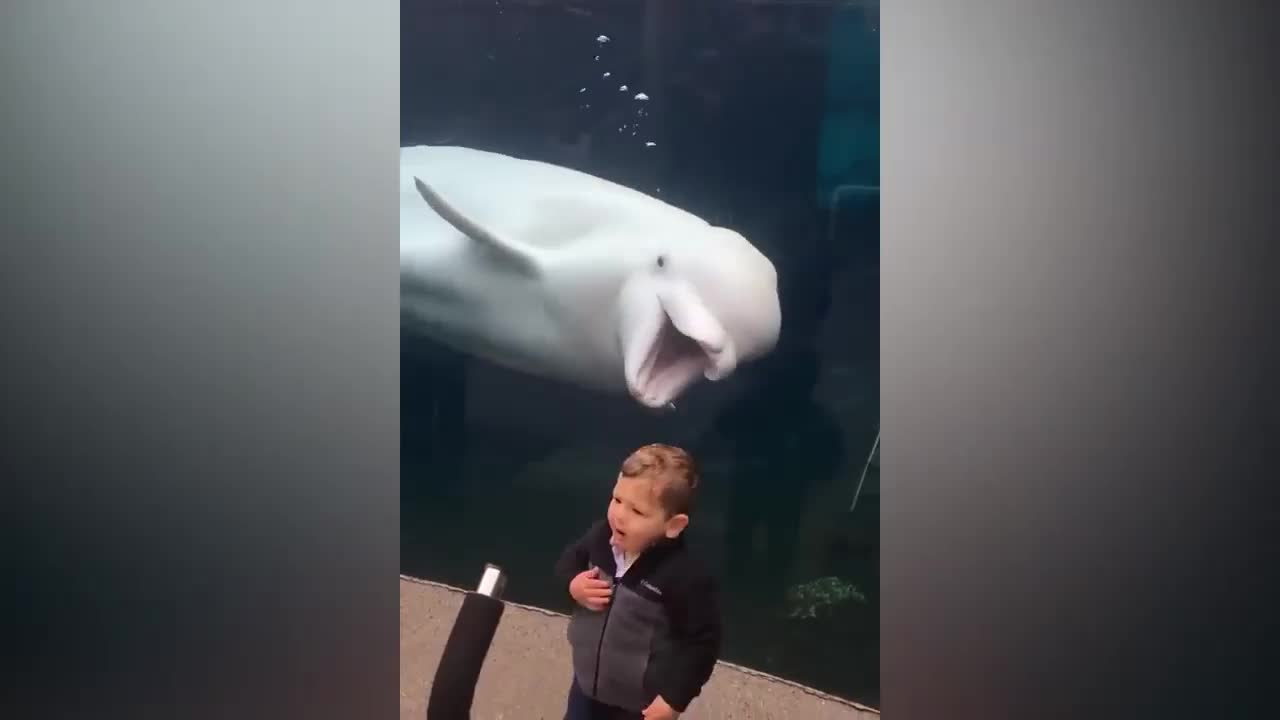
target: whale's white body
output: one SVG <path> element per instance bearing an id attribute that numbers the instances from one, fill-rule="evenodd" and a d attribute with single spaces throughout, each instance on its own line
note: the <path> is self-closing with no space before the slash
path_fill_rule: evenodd
<path id="1" fill-rule="evenodd" d="M 629 392 L 641 403 L 659 408 L 677 398 L 700 374 L 715 380 L 730 374 L 739 362 L 771 351 L 781 326 L 774 266 L 741 236 L 640 192 L 567 168 L 469 148 L 419 146 L 401 148 L 401 315 L 404 329 L 423 333 L 457 350 L 516 370 L 606 392 Z"/>

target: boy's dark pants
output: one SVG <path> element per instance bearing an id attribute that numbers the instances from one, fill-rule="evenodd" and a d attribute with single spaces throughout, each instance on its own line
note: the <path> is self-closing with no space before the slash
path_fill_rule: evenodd
<path id="1" fill-rule="evenodd" d="M 571 680 L 571 685 L 568 697 L 565 720 L 642 720 L 642 714 L 603 704 L 585 695 L 580 689 L 576 680 Z"/>

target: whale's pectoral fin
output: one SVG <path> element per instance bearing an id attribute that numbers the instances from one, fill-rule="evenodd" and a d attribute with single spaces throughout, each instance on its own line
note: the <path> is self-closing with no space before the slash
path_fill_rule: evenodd
<path id="1" fill-rule="evenodd" d="M 432 209 L 457 230 L 474 240 L 481 243 L 499 258 L 531 274 L 540 272 L 541 264 L 535 251 L 520 244 L 499 237 L 494 233 L 464 215 L 450 204 L 433 189 L 415 175 L 414 179 L 418 192 Z"/>

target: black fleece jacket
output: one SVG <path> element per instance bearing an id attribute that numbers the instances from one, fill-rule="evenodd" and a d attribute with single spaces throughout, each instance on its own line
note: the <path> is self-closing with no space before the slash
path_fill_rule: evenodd
<path id="1" fill-rule="evenodd" d="M 554 570 L 566 588 L 575 575 L 594 567 L 600 570 L 601 579 L 614 583 L 614 594 L 603 612 L 576 606 L 569 632 L 577 681 L 584 692 L 604 703 L 639 711 L 659 695 L 677 712 L 684 712 L 711 675 L 720 652 L 722 632 L 717 584 L 706 568 L 690 554 L 682 537 L 662 540 L 639 556 L 621 579 L 614 580 L 616 569 L 607 521 L 601 520 L 564 550 Z"/>

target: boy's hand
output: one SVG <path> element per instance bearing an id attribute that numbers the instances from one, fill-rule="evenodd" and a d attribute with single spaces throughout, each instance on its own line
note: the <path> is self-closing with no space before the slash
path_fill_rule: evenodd
<path id="1" fill-rule="evenodd" d="M 612 592 L 609 582 L 599 579 L 599 570 L 594 568 L 578 574 L 569 584 L 569 591 L 572 597 L 582 606 L 594 611 L 601 611 L 609 603 Z"/>
<path id="2" fill-rule="evenodd" d="M 672 708 L 667 703 L 661 696 L 657 696 L 651 704 L 643 711 L 642 715 L 645 720 L 675 720 L 679 714 Z"/>

